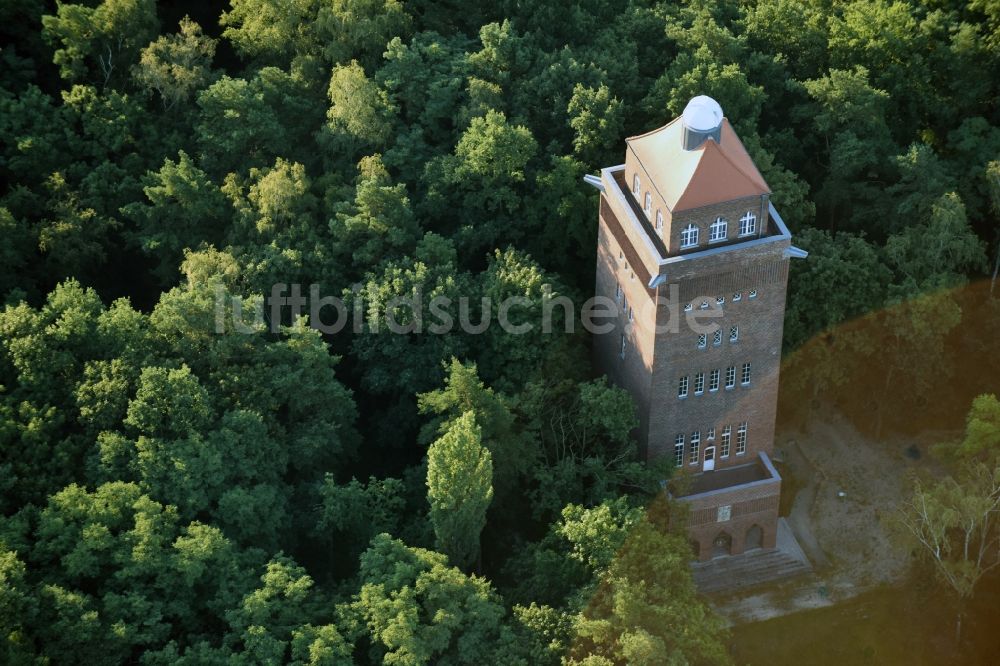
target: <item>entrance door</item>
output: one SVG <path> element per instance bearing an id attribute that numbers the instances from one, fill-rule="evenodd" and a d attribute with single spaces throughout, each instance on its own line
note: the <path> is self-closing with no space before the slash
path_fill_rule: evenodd
<path id="1" fill-rule="evenodd" d="M 714 470 L 715 448 L 714 446 L 709 446 L 704 449 L 704 458 L 703 471 L 710 471 Z"/>

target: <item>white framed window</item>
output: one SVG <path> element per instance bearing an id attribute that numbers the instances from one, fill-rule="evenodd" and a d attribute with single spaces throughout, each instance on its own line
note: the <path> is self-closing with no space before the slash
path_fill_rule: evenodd
<path id="1" fill-rule="evenodd" d="M 737 342 L 739 338 L 739 329 L 738 325 L 734 325 L 730 327 L 730 332 L 729 339 L 731 343 Z"/>
<path id="2" fill-rule="evenodd" d="M 708 309 L 709 307 L 709 301 L 707 300 L 703 300 L 700 305 L 700 309 Z"/>
<path id="3" fill-rule="evenodd" d="M 751 362 L 747 362 L 742 365 L 741 383 L 745 386 L 750 384 L 751 378 Z"/>
<path id="4" fill-rule="evenodd" d="M 628 318 L 630 322 L 634 321 L 634 309 L 630 306 L 628 309 Z"/>
<path id="5" fill-rule="evenodd" d="M 709 391 L 714 392 L 719 389 L 720 371 L 719 369 L 713 369 L 710 374 Z"/>
<path id="6" fill-rule="evenodd" d="M 640 179 L 637 173 L 633 177 L 633 194 L 638 196 L 640 189 Z"/>
<path id="7" fill-rule="evenodd" d="M 617 303 L 621 304 L 623 296 L 623 292 L 620 283 L 620 281 L 616 281 L 615 299 Z"/>
<path id="8" fill-rule="evenodd" d="M 704 381 L 705 379 L 703 371 L 695 374 L 694 391 L 696 395 L 701 395 L 704 390 Z"/>
<path id="9" fill-rule="evenodd" d="M 724 304 L 726 300 L 724 296 L 718 296 L 715 301 L 717 305 L 721 305 L 720 306 Z"/>
<path id="10" fill-rule="evenodd" d="M 627 299 L 627 295 L 624 295 L 624 291 L 623 293 L 622 300 L 622 304 L 623 312 L 628 312 L 629 308 L 628 300 Z"/>
<path id="11" fill-rule="evenodd" d="M 644 211 L 649 218 L 652 210 L 651 203 L 652 205 L 652 197 L 650 192 L 646 192 L 644 200 Z"/>
<path id="12" fill-rule="evenodd" d="M 737 430 L 736 453 L 738 455 L 742 455 L 746 453 L 747 437 L 748 422 L 742 422 Z"/>
<path id="13" fill-rule="evenodd" d="M 707 347 L 707 334 L 699 334 L 698 339 L 698 343 L 697 345 L 699 349 L 703 349 Z"/>
<path id="14" fill-rule="evenodd" d="M 674 461 L 676 466 L 678 467 L 683 466 L 685 445 L 685 436 L 682 434 L 678 434 L 675 439 L 674 454 Z"/>
<path id="15" fill-rule="evenodd" d="M 692 303 L 688 303 L 684 306 L 684 310 L 685 312 L 690 311 L 693 309 L 693 305 Z"/>
<path id="16" fill-rule="evenodd" d="M 695 247 L 698 243 L 699 230 L 695 225 L 690 224 L 681 231 L 681 248 Z"/>
<path id="17" fill-rule="evenodd" d="M 710 427 L 707 431 L 706 439 L 709 441 L 713 441 L 715 440 L 715 436 L 716 430 L 714 427 Z"/>
<path id="18" fill-rule="evenodd" d="M 621 335 L 620 356 L 624 361 L 626 353 L 626 337 L 624 333 Z"/>
<path id="19" fill-rule="evenodd" d="M 756 223 L 757 219 L 755 213 L 749 211 L 740 218 L 740 236 L 745 236 L 753 234 L 756 232 Z"/>
<path id="20" fill-rule="evenodd" d="M 720 455 L 723 459 L 729 457 L 731 446 L 731 426 L 728 425 L 723 428 L 721 436 L 721 450 Z"/>
<path id="21" fill-rule="evenodd" d="M 714 332 L 713 337 L 713 345 L 718 346 L 722 344 L 723 333 L 721 327 Z"/>
<path id="22" fill-rule="evenodd" d="M 733 295 L 732 300 L 733 302 L 737 302 L 741 301 L 742 297 L 742 292 L 738 292 Z"/>
<path id="23" fill-rule="evenodd" d="M 725 385 L 726 389 L 731 389 L 735 387 L 736 379 L 736 370 L 735 366 L 729 366 L 726 371 L 726 378 Z"/>
<path id="24" fill-rule="evenodd" d="M 749 292 L 748 296 L 751 300 L 757 297 L 758 293 L 756 289 L 754 289 Z"/>
<path id="25" fill-rule="evenodd" d="M 656 213 L 656 220 L 655 229 L 658 231 L 662 231 L 663 225 L 663 217 L 662 212 L 658 209 Z"/>
<path id="26" fill-rule="evenodd" d="M 679 381 L 678 388 L 678 397 L 683 398 L 687 397 L 688 393 L 689 385 L 689 380 L 688 376 L 682 376 Z"/>
<path id="27" fill-rule="evenodd" d="M 700 444 L 700 431 L 696 431 L 692 433 L 690 443 L 690 453 L 689 460 L 690 464 L 696 464 L 699 462 Z"/>
<path id="28" fill-rule="evenodd" d="M 717 242 L 725 240 L 727 236 L 728 223 L 724 218 L 718 217 L 710 226 L 709 242 Z"/>

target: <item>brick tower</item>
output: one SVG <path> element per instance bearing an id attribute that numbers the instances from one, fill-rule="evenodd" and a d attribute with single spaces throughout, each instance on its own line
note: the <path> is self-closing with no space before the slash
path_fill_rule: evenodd
<path id="1" fill-rule="evenodd" d="M 690 535 L 699 560 L 775 546 L 781 479 L 769 458 L 773 442 L 789 258 L 804 258 L 807 254 L 791 245 L 791 236 L 770 200 L 771 191 L 716 101 L 701 95 L 691 100 L 680 117 L 653 131 L 627 139 L 626 163 L 602 169 L 600 177 L 587 175 L 586 181 L 600 190 L 596 293 L 616 300 L 615 330 L 594 337 L 595 366 L 632 395 L 640 413 L 639 437 L 647 459 L 667 456 L 694 477 L 680 499 L 691 504 Z"/>

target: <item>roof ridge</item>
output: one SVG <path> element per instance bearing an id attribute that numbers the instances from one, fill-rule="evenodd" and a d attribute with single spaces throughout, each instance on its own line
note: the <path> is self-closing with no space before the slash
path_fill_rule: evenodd
<path id="1" fill-rule="evenodd" d="M 625 139 L 626 143 L 633 140 L 643 138 L 657 133 L 666 129 L 683 118 L 679 116 L 662 126 L 638 135 L 634 135 Z"/>
<path id="2" fill-rule="evenodd" d="M 746 153 L 750 160 L 750 164 L 756 173 L 752 174 L 748 173 L 734 161 L 720 145 L 718 146 L 719 150 L 725 159 L 738 171 L 746 177 L 765 188 L 770 192 L 770 188 L 749 152 L 728 120 L 725 116 L 722 121 L 728 125 L 733 136 L 738 142 L 740 147 Z"/>

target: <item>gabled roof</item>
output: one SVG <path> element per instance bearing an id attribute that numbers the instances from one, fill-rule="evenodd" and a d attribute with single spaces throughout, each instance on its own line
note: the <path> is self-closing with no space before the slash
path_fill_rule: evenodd
<path id="1" fill-rule="evenodd" d="M 710 138 L 693 150 L 684 150 L 683 145 L 684 126 L 680 116 L 663 127 L 625 140 L 652 181 L 651 185 L 657 190 L 671 211 L 685 210 L 740 198 L 771 193 L 769 187 L 727 119 L 722 120 L 720 142 Z"/>

